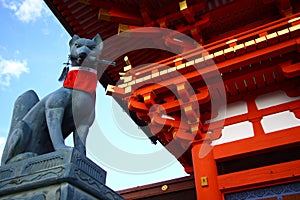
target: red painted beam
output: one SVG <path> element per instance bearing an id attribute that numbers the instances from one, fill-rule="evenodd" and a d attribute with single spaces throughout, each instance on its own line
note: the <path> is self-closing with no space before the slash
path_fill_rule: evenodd
<path id="1" fill-rule="evenodd" d="M 281 68 L 285 77 L 290 78 L 298 76 L 300 76 L 300 63 L 296 63 L 294 64 L 286 64 L 281 66 Z"/>
<path id="2" fill-rule="evenodd" d="M 85 4 L 92 7 L 100 9 L 99 8 L 107 9 L 109 10 L 113 8 L 120 10 L 125 10 L 130 13 L 137 13 L 138 9 L 138 6 L 134 4 L 132 4 L 130 5 L 119 2 L 117 4 L 112 1 L 108 1 L 90 0 L 77 0 L 83 4 Z"/>
<path id="3" fill-rule="evenodd" d="M 259 63 L 260 61 L 269 59 L 270 57 L 274 57 L 282 55 L 293 51 L 297 51 L 299 41 L 295 39 L 291 39 L 271 46 L 265 47 L 267 48 L 257 50 L 253 52 L 245 54 L 241 56 L 236 57 L 217 64 L 216 65 L 206 66 L 201 68 L 196 71 L 191 72 L 183 75 L 185 80 L 187 80 L 191 83 L 196 82 L 203 80 L 203 75 L 207 78 L 213 75 L 216 75 L 216 69 L 218 69 L 220 73 L 225 73 L 231 70 L 237 69 L 243 66 L 247 66 L 254 63 Z M 160 84 L 156 84 L 149 87 L 141 88 L 135 92 L 142 95 L 147 93 L 161 89 L 163 85 L 172 85 L 178 81 L 178 77 L 170 78 L 164 81 Z"/>
<path id="4" fill-rule="evenodd" d="M 260 151 L 271 148 L 295 144 L 300 142 L 300 135 L 298 134 L 300 130 L 300 126 L 295 127 L 278 131 L 264 135 L 259 137 L 254 137 L 236 141 L 215 146 L 213 150 L 215 160 L 222 161 L 234 158 L 235 157 L 243 156 L 259 152 Z"/>
<path id="5" fill-rule="evenodd" d="M 249 190 L 249 188 L 257 188 L 271 185 L 276 184 L 281 184 L 289 182 L 295 182 L 300 180 L 300 160 L 296 160 L 298 161 L 294 161 L 278 164 L 257 168 L 249 170 L 246 170 L 239 172 L 232 173 L 224 175 L 218 176 L 218 181 L 219 189 L 223 192 L 234 192 L 245 189 Z"/>
<path id="6" fill-rule="evenodd" d="M 100 8 L 98 16 L 99 19 L 102 20 L 120 23 L 123 24 L 139 26 L 143 26 L 144 24 L 142 17 L 140 15 L 128 12 L 125 12 L 125 10 L 118 10 L 120 9 L 113 8 L 109 10 L 101 8 Z"/>

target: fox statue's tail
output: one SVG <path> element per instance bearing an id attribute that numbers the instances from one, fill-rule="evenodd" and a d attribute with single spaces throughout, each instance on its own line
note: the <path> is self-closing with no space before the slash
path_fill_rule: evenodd
<path id="1" fill-rule="evenodd" d="M 27 113 L 38 101 L 39 103 L 39 99 L 37 95 L 33 90 L 29 90 L 24 93 L 18 97 L 16 101 L 15 100 L 14 108 L 12 116 L 10 129 L 8 135 L 7 140 L 2 156 L 1 163 L 2 165 L 6 163 L 9 159 L 11 153 L 9 152 L 12 147 L 18 140 L 18 139 L 14 137 L 19 137 L 13 135 L 14 131 Z"/>

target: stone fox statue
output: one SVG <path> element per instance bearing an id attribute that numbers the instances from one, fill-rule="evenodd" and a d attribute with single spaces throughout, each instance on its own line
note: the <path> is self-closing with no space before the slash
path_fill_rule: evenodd
<path id="1" fill-rule="evenodd" d="M 59 80 L 65 80 L 62 87 L 40 100 L 34 91 L 30 90 L 19 96 L 15 103 L 10 129 L 2 157 L 1 164 L 7 164 L 30 157 L 50 152 L 61 149 L 70 148 L 65 145 L 64 140 L 69 134 L 73 132 L 74 145 L 81 153 L 85 154 L 85 143 L 89 128 L 93 123 L 95 115 L 95 90 L 98 82 L 97 69 L 97 63 L 98 55 L 102 52 L 103 44 L 101 37 L 97 34 L 93 39 L 87 39 L 74 35 L 69 43 L 70 47 L 70 59 L 72 63 L 69 71 L 66 66 Z M 83 66 L 83 62 L 91 64 L 88 66 Z M 84 61 L 89 59 L 89 62 Z"/>

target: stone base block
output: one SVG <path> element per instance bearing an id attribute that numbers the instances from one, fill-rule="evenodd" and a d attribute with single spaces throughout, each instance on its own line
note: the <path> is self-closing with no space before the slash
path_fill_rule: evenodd
<path id="1" fill-rule="evenodd" d="M 0 167 L 0 199 L 29 200 L 55 200 L 53 199 L 66 200 L 78 199 L 91 200 L 97 199 L 104 200 L 121 200 L 125 199 L 105 185 L 106 172 L 75 149 L 57 151 L 20 161 Z"/>

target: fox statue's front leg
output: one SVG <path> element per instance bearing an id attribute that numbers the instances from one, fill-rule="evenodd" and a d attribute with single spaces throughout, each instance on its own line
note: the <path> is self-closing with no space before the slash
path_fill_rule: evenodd
<path id="1" fill-rule="evenodd" d="M 46 116 L 46 119 L 48 127 L 49 133 L 53 146 L 55 150 L 66 148 L 66 145 L 65 145 L 61 127 L 61 125 L 63 118 L 64 112 L 64 108 L 46 108 L 45 112 Z"/>
<path id="2" fill-rule="evenodd" d="M 95 117 L 95 111 L 93 108 L 93 110 L 89 116 L 89 117 L 84 118 L 84 120 L 79 124 L 78 125 L 74 131 L 73 134 L 74 147 L 78 150 L 84 155 L 86 155 L 86 140 L 89 130 L 89 129 L 93 122 Z"/>
<path id="3" fill-rule="evenodd" d="M 80 125 L 80 126 L 75 129 L 77 130 L 74 130 L 73 135 L 74 147 L 80 152 L 84 155 L 86 155 L 86 137 L 88 133 L 89 129 L 89 126 L 87 125 Z"/>
<path id="4" fill-rule="evenodd" d="M 50 137 L 54 148 L 56 150 L 67 148 L 67 147 L 64 142 L 64 140 L 62 128 L 62 124 L 66 107 L 67 107 L 70 102 L 70 91 L 69 91 L 62 88 L 49 95 L 47 100 L 45 104 L 45 109 L 46 121 L 49 132 Z"/>

